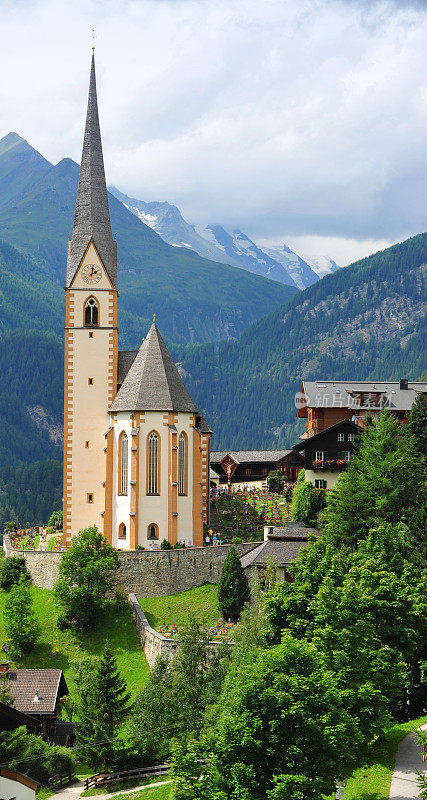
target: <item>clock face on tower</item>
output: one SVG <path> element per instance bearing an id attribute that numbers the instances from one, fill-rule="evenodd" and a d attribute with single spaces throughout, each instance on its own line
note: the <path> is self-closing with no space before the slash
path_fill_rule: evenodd
<path id="1" fill-rule="evenodd" d="M 84 281 L 89 285 L 93 285 L 99 282 L 102 276 L 101 270 L 99 266 L 92 264 L 88 264 L 83 267 L 81 275 Z"/>

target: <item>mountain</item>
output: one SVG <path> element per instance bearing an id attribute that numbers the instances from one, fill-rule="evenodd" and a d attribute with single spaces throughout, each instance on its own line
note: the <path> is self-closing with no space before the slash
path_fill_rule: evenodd
<path id="1" fill-rule="evenodd" d="M 117 230 L 119 259 L 121 347 L 133 347 L 139 344 L 156 311 L 163 334 L 175 342 L 201 341 L 238 336 L 245 327 L 296 293 L 295 287 L 282 285 L 229 265 L 215 263 L 190 250 L 172 247 L 148 226 L 144 224 L 111 194 L 109 200 L 113 232 Z M 33 260 L 33 268 L 27 276 L 31 290 L 37 290 L 41 285 L 57 298 L 58 308 L 62 308 L 61 290 L 64 284 L 67 236 L 72 228 L 79 168 L 72 160 L 64 159 L 54 166 L 41 156 L 24 140 L 16 134 L 10 134 L 0 141 L 0 239 L 17 249 L 26 262 Z M 14 255 L 6 269 L 17 281 L 23 278 L 22 266 Z M 0 318 L 0 328 L 6 325 Z M 59 333 L 63 323 L 55 329 Z"/>
<path id="2" fill-rule="evenodd" d="M 214 448 L 246 449 L 291 446 L 302 432 L 301 421 L 296 421 L 294 399 L 303 379 L 358 379 L 362 380 L 416 378 L 425 370 L 425 353 L 427 349 L 426 322 L 427 232 L 396 245 L 327 276 L 253 325 L 241 335 L 239 341 L 175 348 L 174 353 L 189 391 L 215 432 Z M 209 363 L 208 374 L 203 368 Z"/>
<path id="3" fill-rule="evenodd" d="M 309 257 L 305 256 L 306 261 L 318 276 L 320 278 L 322 278 L 329 274 L 333 273 L 341 268 L 334 260 L 326 256 Z"/>
<path id="4" fill-rule="evenodd" d="M 302 289 L 312 285 L 318 281 L 320 276 L 305 260 L 291 250 L 286 244 L 281 245 L 264 247 L 264 251 L 271 257 L 283 265 L 290 275 L 295 285 Z"/>
<path id="5" fill-rule="evenodd" d="M 142 221 L 153 229 L 167 242 L 175 247 L 191 249 L 197 252 L 200 256 L 239 267 L 253 273 L 261 275 L 284 284 L 303 288 L 318 280 L 318 276 L 302 259 L 286 247 L 288 256 L 272 254 L 252 241 L 247 235 L 238 229 L 227 231 L 221 225 L 213 224 L 203 227 L 197 227 L 187 222 L 177 207 L 167 202 L 148 202 L 129 197 L 114 187 L 110 187 L 111 193 Z M 297 275 L 297 280 L 291 275 L 292 268 Z M 293 265 L 300 265 L 297 271 Z M 288 269 L 288 260 L 291 269 Z"/>

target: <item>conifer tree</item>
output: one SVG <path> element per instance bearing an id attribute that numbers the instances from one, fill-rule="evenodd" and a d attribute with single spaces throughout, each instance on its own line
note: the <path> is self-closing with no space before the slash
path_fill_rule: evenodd
<path id="1" fill-rule="evenodd" d="M 81 747 L 85 757 L 93 767 L 98 767 L 102 766 L 106 770 L 115 760 L 119 747 L 119 729 L 127 713 L 130 696 L 126 690 L 126 683 L 118 672 L 116 660 L 111 649 L 107 646 L 99 662 L 87 671 L 87 675 L 80 689 L 79 715 L 80 723 L 76 728 L 77 742 Z"/>
<path id="2" fill-rule="evenodd" d="M 230 619 L 235 623 L 238 619 L 244 606 L 250 599 L 250 593 L 248 581 L 240 562 L 238 554 L 235 548 L 231 547 L 228 553 L 223 566 L 218 587 L 218 597 L 219 607 L 222 614 L 226 619 Z"/>
<path id="3" fill-rule="evenodd" d="M 410 416 L 410 430 L 413 435 L 417 449 L 424 458 L 427 458 L 427 399 L 424 394 L 420 393 L 412 408 Z"/>
<path id="4" fill-rule="evenodd" d="M 25 579 L 21 579 L 20 583 L 13 586 L 10 591 L 4 611 L 5 631 L 10 643 L 12 654 L 20 655 L 29 652 L 34 648 L 37 638 L 39 632 L 39 628 L 33 612 L 32 603 L 29 586 Z"/>
<path id="5" fill-rule="evenodd" d="M 422 480 L 419 468 L 419 457 L 416 452 L 413 436 L 406 425 L 402 425 L 387 411 L 383 411 L 375 421 L 368 425 L 360 440 L 359 450 L 353 456 L 347 472 L 341 476 L 333 491 L 329 493 L 326 508 L 322 515 L 322 527 L 334 542 L 352 547 L 361 538 L 365 538 L 372 527 L 379 521 L 398 522 L 405 517 L 405 513 L 418 504 L 420 499 L 419 492 Z"/>

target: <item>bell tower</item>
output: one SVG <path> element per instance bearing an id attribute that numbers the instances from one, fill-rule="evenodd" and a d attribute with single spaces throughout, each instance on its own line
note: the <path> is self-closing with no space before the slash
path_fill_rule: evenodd
<path id="1" fill-rule="evenodd" d="M 108 410 L 116 394 L 117 388 L 118 331 L 117 324 L 117 258 L 116 243 L 112 236 L 98 113 L 94 55 L 92 56 L 88 104 L 73 231 L 68 243 L 66 286 L 65 355 L 64 378 L 64 417 L 63 540 L 65 545 L 83 528 L 94 525 L 103 532 L 105 466 L 105 434 L 109 424 Z"/>

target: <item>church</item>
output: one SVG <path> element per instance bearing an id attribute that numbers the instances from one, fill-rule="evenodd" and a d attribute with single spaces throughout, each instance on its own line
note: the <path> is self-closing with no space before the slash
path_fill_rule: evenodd
<path id="1" fill-rule="evenodd" d="M 165 538 L 172 546 L 177 542 L 199 546 L 203 545 L 203 523 L 209 524 L 210 429 L 189 394 L 153 319 L 153 323 L 138 351 L 118 351 L 117 309 L 118 305 L 117 244 L 111 229 L 98 111 L 94 55 L 92 55 L 89 96 L 73 229 L 68 245 L 66 283 L 64 410 L 63 542 L 65 547 L 81 529 L 95 524 L 115 549 L 134 550 L 138 545 L 147 548 L 159 545 Z"/>

